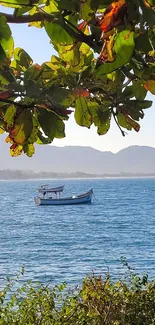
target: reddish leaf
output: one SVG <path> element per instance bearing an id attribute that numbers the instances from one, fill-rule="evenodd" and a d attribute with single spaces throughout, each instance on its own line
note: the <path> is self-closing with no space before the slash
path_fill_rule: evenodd
<path id="1" fill-rule="evenodd" d="M 99 59 L 100 61 L 107 62 L 113 62 L 115 60 L 115 56 L 113 52 L 114 39 L 111 35 L 109 39 L 110 40 L 105 41 L 104 46 L 100 54 Z"/>
<path id="2" fill-rule="evenodd" d="M 78 29 L 81 30 L 87 25 L 87 22 L 85 21 L 83 21 L 78 25 Z"/>
<path id="3" fill-rule="evenodd" d="M 0 92 L 0 99 L 6 99 L 12 96 L 13 94 L 14 93 L 10 90 L 2 92 Z"/>
<path id="4" fill-rule="evenodd" d="M 15 143 L 11 145 L 10 149 L 14 150 L 18 145 Z"/>
<path id="5" fill-rule="evenodd" d="M 66 110 L 67 114 L 70 114 L 74 111 L 71 110 Z"/>
<path id="6" fill-rule="evenodd" d="M 62 113 L 62 115 L 66 115 L 66 116 L 72 113 L 74 111 L 70 110 L 63 110 Z"/>
<path id="7" fill-rule="evenodd" d="M 129 126 L 130 124 L 132 128 L 137 132 L 140 130 L 140 126 L 137 122 L 132 119 L 127 115 L 124 114 L 127 122 L 128 122 Z"/>
<path id="8" fill-rule="evenodd" d="M 89 97 L 90 94 L 88 90 L 82 88 L 78 88 L 80 89 L 76 89 L 74 92 L 74 95 L 77 97 Z"/>
<path id="9" fill-rule="evenodd" d="M 42 68 L 40 65 L 36 63 L 36 64 L 33 65 L 34 69 L 37 70 L 41 70 Z"/>
<path id="10" fill-rule="evenodd" d="M 99 20 L 98 24 L 101 30 L 106 33 L 107 32 L 112 29 L 116 26 L 120 25 L 123 21 L 127 13 L 127 4 L 125 0 L 117 0 L 108 6 L 101 20 Z"/>

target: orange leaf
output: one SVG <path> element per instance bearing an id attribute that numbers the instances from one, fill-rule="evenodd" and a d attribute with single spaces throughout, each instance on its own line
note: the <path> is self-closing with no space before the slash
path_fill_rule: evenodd
<path id="1" fill-rule="evenodd" d="M 6 143 L 12 143 L 13 145 L 13 141 L 8 135 L 5 140 Z"/>
<path id="2" fill-rule="evenodd" d="M 154 96 L 155 94 L 155 80 L 148 80 L 146 84 L 144 84 L 145 89 L 149 90 Z"/>
<path id="3" fill-rule="evenodd" d="M 82 88 L 78 88 L 80 89 L 76 89 L 74 92 L 74 95 L 77 97 L 89 97 L 90 94 L 88 90 Z"/>
<path id="4" fill-rule="evenodd" d="M 99 26 L 102 31 L 106 33 L 107 32 L 112 29 L 116 26 L 121 24 L 123 21 L 127 13 L 127 4 L 125 0 L 117 0 L 108 6 L 102 18 L 98 23 Z"/>

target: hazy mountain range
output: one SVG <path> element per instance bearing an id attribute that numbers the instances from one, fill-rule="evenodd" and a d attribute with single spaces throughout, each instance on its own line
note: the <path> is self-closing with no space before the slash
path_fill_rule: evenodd
<path id="1" fill-rule="evenodd" d="M 111 152 L 103 152 L 90 147 L 71 146 L 59 147 L 48 145 L 41 145 L 36 146 L 36 152 L 32 158 L 28 158 L 25 154 L 14 158 L 9 155 L 9 146 L 4 142 L 4 138 L 0 135 L 0 170 L 7 170 L 5 169 L 13 170 L 30 171 L 37 173 L 43 171 L 53 173 L 69 173 L 69 174 L 78 172 L 90 174 L 104 175 L 107 174 L 118 174 L 123 173 L 128 174 L 155 174 L 155 148 L 144 146 L 131 146 L 122 150 L 115 154 Z"/>

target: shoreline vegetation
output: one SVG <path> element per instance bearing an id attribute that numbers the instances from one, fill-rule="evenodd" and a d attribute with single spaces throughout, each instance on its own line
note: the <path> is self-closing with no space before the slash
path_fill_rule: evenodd
<path id="1" fill-rule="evenodd" d="M 8 169 L 4 170 L 0 170 L 0 180 L 26 180 L 53 179 L 90 179 L 119 178 L 147 178 L 151 177 L 153 178 L 155 177 L 155 173 L 130 173 L 124 172 L 117 174 L 93 174 L 81 172 L 71 173 L 65 173 L 47 172 L 41 171 L 43 172 L 36 172 L 36 173 L 30 170 L 13 170 Z"/>
<path id="2" fill-rule="evenodd" d="M 20 275 L 12 279 L 7 279 L 7 283 L 4 288 L 0 291 L 0 324 L 5 325 L 10 325 L 14 324 L 19 325 L 135 325 L 151 325 L 155 324 L 155 280 L 149 281 L 147 273 L 141 276 L 131 270 L 126 262 L 128 270 L 127 275 L 124 279 L 120 279 L 114 282 L 111 279 L 110 274 L 105 275 L 104 277 L 92 275 L 88 276 L 83 280 L 81 285 L 70 290 L 66 283 L 54 286 L 40 284 L 30 281 L 20 284 Z M 17 288 L 14 290 L 14 285 Z"/>

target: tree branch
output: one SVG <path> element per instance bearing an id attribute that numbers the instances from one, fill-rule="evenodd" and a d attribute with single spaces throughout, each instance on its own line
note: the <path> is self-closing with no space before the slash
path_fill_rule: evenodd
<path id="1" fill-rule="evenodd" d="M 32 15 L 27 15 L 17 16 L 17 17 L 11 14 L 7 14 L 7 13 L 0 12 L 0 15 L 3 15 L 6 19 L 8 23 L 17 23 L 15 24 L 21 23 L 19 24 L 23 23 L 38 22 L 46 20 L 47 21 L 52 22 L 56 19 L 55 15 L 53 16 L 46 13 L 41 13 L 43 12 L 37 13 L 35 14 L 31 16 Z"/>
<path id="2" fill-rule="evenodd" d="M 14 16 L 14 15 L 1 12 L 0 11 L 0 15 L 3 15 L 6 19 L 8 23 L 14 23 L 18 24 L 25 23 L 38 22 L 42 22 L 47 21 L 52 23 L 57 20 L 60 15 L 59 16 L 53 15 L 47 13 L 41 8 L 40 12 L 37 13 L 31 16 L 31 15 Z M 79 30 L 69 21 L 62 16 L 63 18 L 61 26 L 67 31 L 69 35 L 77 40 L 77 41 L 82 42 L 86 44 L 98 52 L 100 51 L 100 48 L 98 44 L 95 44 L 97 43 L 93 41 L 91 35 L 87 35 L 83 33 L 83 32 Z"/>
<path id="3" fill-rule="evenodd" d="M 1 99 L 0 97 L 0 104 L 2 102 L 8 104 L 14 105 L 24 109 L 25 108 L 33 108 L 35 104 L 35 102 L 34 102 L 30 104 L 23 104 L 20 102 L 16 102 L 9 99 Z"/>

